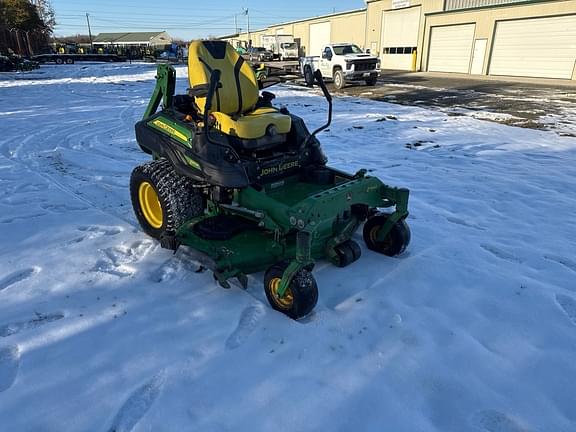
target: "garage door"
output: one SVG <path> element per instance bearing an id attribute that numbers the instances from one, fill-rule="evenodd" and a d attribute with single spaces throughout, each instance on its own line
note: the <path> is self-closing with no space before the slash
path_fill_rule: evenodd
<path id="1" fill-rule="evenodd" d="M 497 22 L 490 71 L 491 75 L 504 75 L 571 79 L 576 60 L 576 15 L 560 17 L 531 19 Z"/>
<path id="2" fill-rule="evenodd" d="M 306 55 L 311 56 L 320 56 L 322 51 L 323 47 L 331 42 L 331 22 L 325 22 L 323 23 L 315 24 L 311 24 L 309 28 L 309 48 L 306 52 Z"/>
<path id="3" fill-rule="evenodd" d="M 416 48 L 418 44 L 418 34 L 420 22 L 421 11 L 421 7 L 413 7 L 413 8 L 383 12 L 382 27 L 382 39 L 381 43 L 382 49 L 381 55 L 382 61 L 382 68 L 389 69 L 412 70 L 412 53 Z"/>
<path id="4" fill-rule="evenodd" d="M 467 73 L 469 72 L 475 27 L 475 24 L 458 25 L 435 27 L 431 27 L 430 45 L 428 65 L 428 70 L 438 72 L 450 72 Z"/>

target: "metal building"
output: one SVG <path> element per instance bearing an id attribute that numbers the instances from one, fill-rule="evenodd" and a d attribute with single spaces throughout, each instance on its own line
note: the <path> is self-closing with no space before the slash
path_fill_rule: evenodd
<path id="1" fill-rule="evenodd" d="M 576 80 L 576 0 L 366 0 L 366 8 L 276 25 L 251 33 L 250 38 L 255 46 L 260 44 L 260 36 L 266 34 L 292 34 L 302 47 L 302 54 L 319 56 L 319 47 L 327 43 L 352 42 L 380 57 L 383 69 L 414 70 L 483 75 L 553 78 Z M 248 34 L 236 35 L 236 40 L 248 42 Z"/>
<path id="2" fill-rule="evenodd" d="M 445 10 L 427 15 L 425 35 L 423 45 L 426 49 L 421 65 L 424 70 L 443 72 L 455 72 L 479 75 L 513 76 L 570 79 L 576 79 L 576 0 L 447 0 Z"/>

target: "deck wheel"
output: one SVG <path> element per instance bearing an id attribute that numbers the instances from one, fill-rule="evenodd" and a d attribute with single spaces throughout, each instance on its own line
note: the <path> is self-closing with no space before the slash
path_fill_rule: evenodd
<path id="1" fill-rule="evenodd" d="M 380 230 L 387 220 L 390 215 L 385 213 L 377 213 L 366 221 L 363 231 L 363 237 L 366 244 L 369 249 L 387 256 L 394 256 L 402 254 L 410 242 L 411 236 L 410 230 L 405 220 L 398 221 L 393 225 L 389 232 L 383 240 L 378 240 L 378 235 Z"/>
<path id="2" fill-rule="evenodd" d="M 295 274 L 283 296 L 280 297 L 278 293 L 283 274 L 288 266 L 286 263 L 277 263 L 272 266 L 266 271 L 264 279 L 264 287 L 267 298 L 271 306 L 276 310 L 283 313 L 293 319 L 299 319 L 309 314 L 314 308 L 318 299 L 318 290 L 316 282 L 311 272 L 303 268 Z"/>
<path id="3" fill-rule="evenodd" d="M 339 267 L 345 267 L 351 264 L 359 259 L 361 255 L 361 248 L 356 242 L 352 240 L 347 241 L 342 243 L 335 247 L 336 252 L 338 257 L 334 263 Z"/>

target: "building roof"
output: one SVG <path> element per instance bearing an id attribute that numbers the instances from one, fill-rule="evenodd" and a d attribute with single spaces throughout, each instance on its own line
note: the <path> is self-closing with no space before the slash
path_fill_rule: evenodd
<path id="1" fill-rule="evenodd" d="M 270 30 L 272 28 L 282 26 L 295 24 L 310 21 L 321 19 L 334 17 L 343 15 L 354 14 L 364 12 L 368 9 L 362 7 L 361 9 L 357 9 L 338 12 L 306 18 L 299 19 L 291 21 L 273 24 L 261 29 L 253 30 L 249 33 L 257 33 Z M 222 36 L 217 39 L 225 39 L 238 36 L 248 34 L 244 31 L 234 35 Z M 373 0 L 371 1 L 377 1 Z"/>
<path id="2" fill-rule="evenodd" d="M 129 42 L 138 43 L 148 43 L 151 39 L 164 33 L 163 31 L 160 32 L 141 32 L 119 33 L 101 33 L 96 36 L 93 42 L 108 43 L 131 43 Z"/>

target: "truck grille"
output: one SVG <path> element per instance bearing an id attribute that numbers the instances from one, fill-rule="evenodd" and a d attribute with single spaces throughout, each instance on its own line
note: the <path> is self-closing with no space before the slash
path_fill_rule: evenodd
<path id="1" fill-rule="evenodd" d="M 357 71 L 368 71 L 376 69 L 376 62 L 372 60 L 368 61 L 355 61 L 354 64 L 354 70 Z"/>

